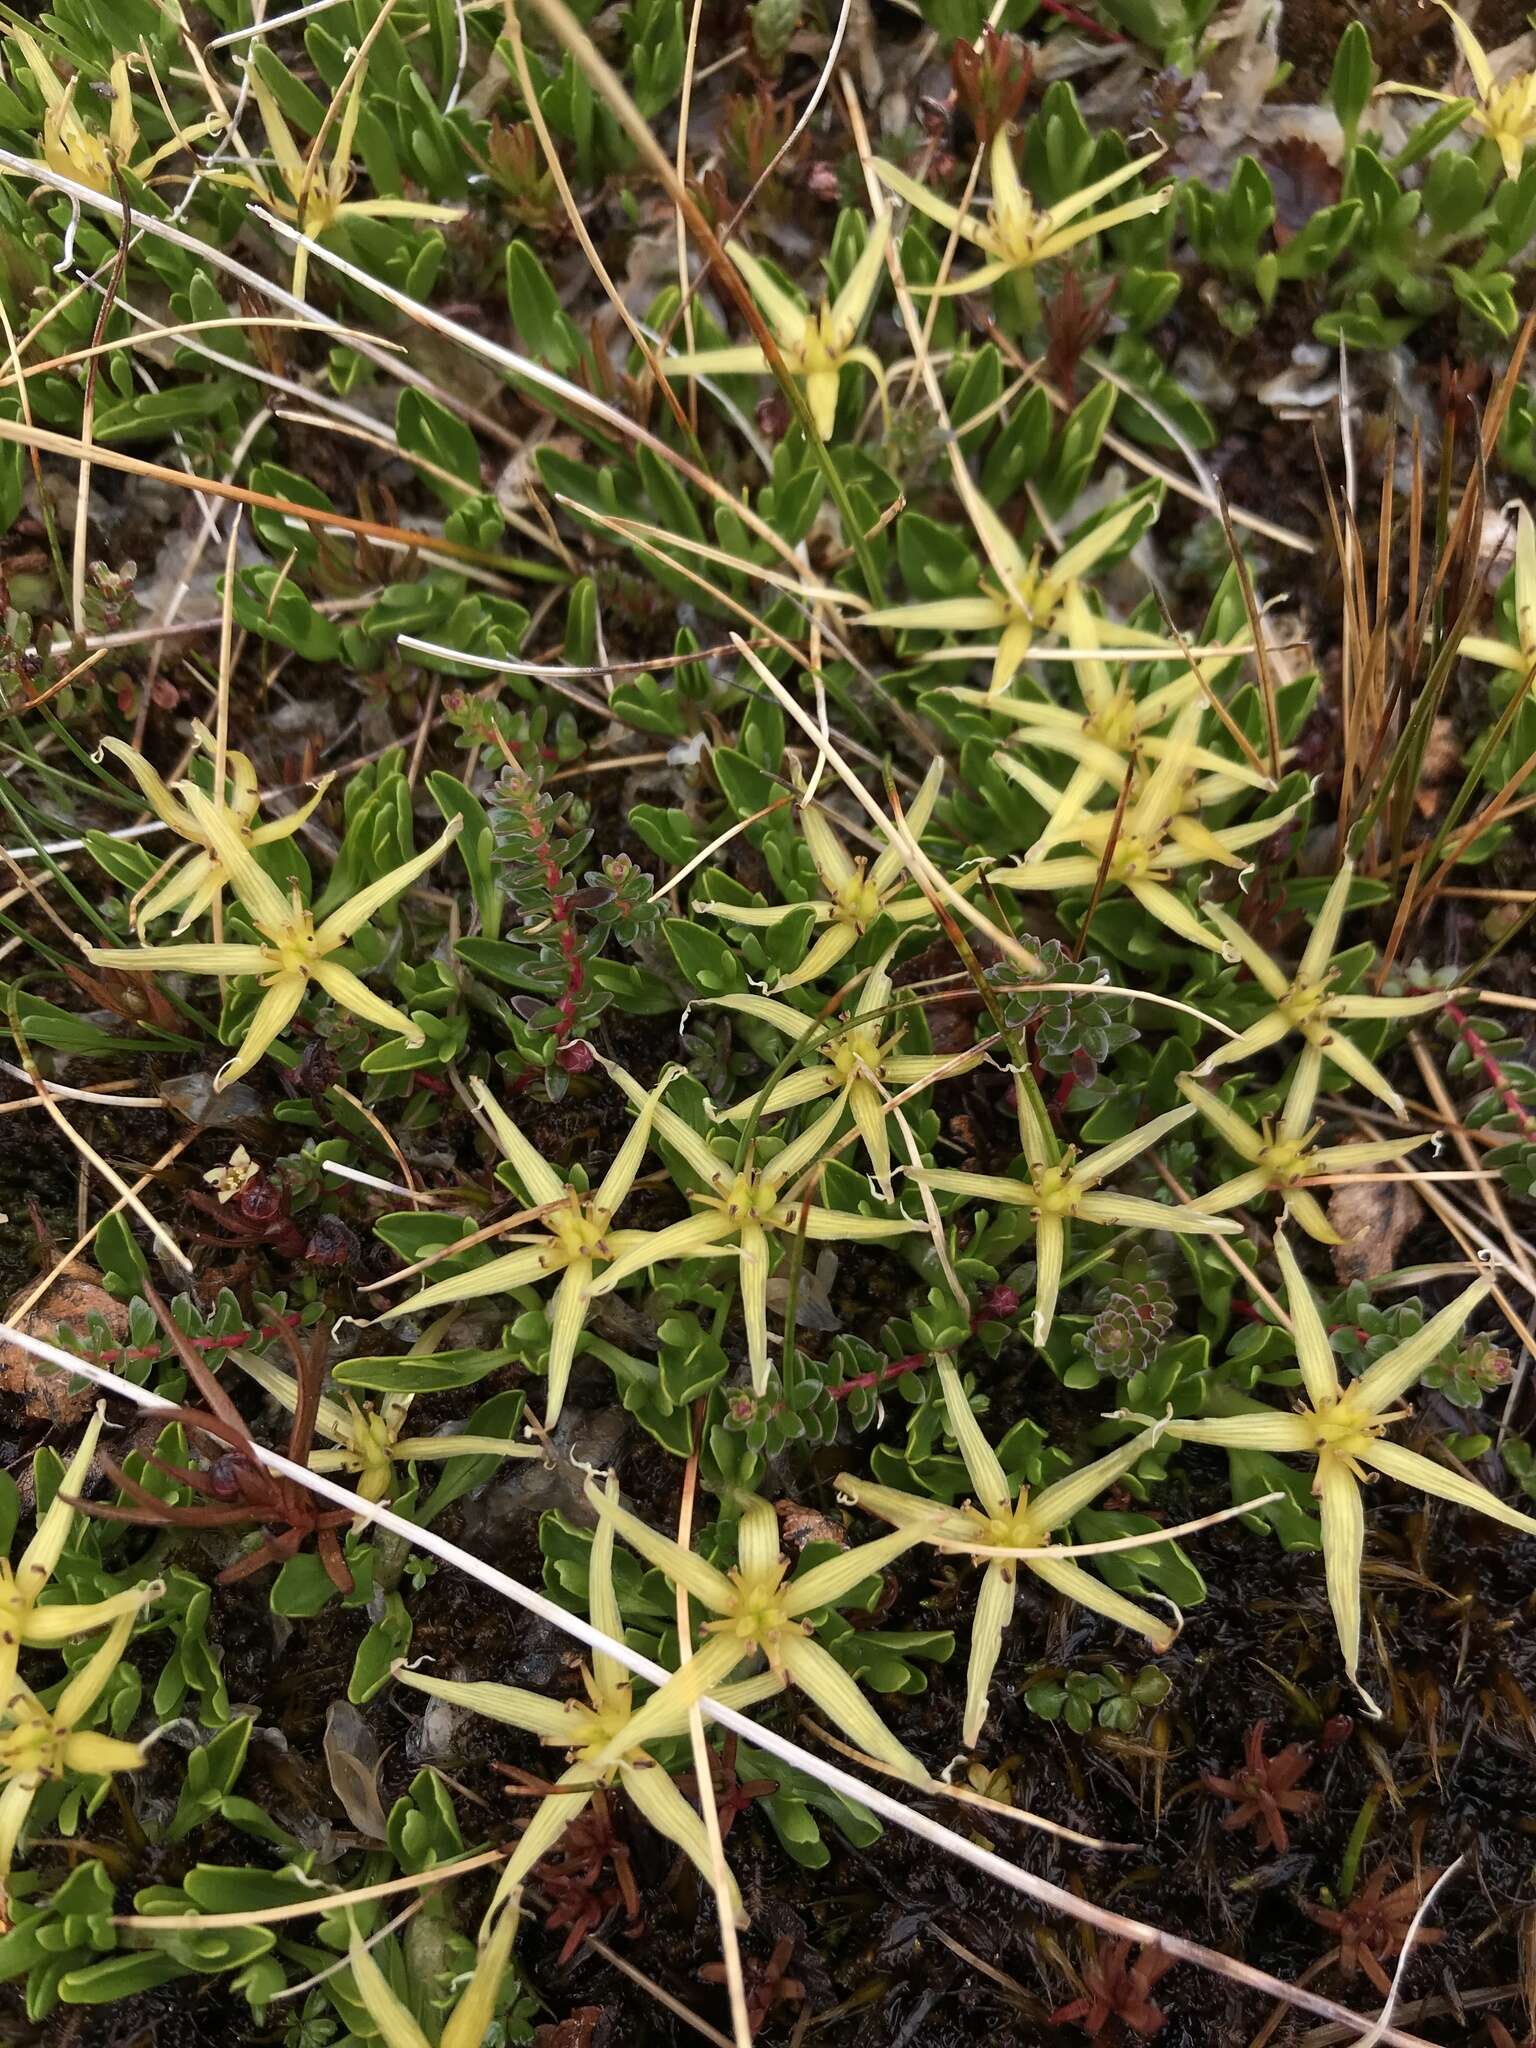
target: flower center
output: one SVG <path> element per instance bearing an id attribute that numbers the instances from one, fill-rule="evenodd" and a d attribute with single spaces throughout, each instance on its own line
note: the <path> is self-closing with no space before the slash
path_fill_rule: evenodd
<path id="1" fill-rule="evenodd" d="M 1317 1434 L 1316 1449 L 1319 1454 L 1328 1453 L 1350 1460 L 1366 1452 L 1375 1438 L 1382 1434 L 1391 1417 L 1377 1415 L 1356 1405 L 1349 1392 L 1334 1401 L 1326 1401 L 1314 1410 Z"/>
<path id="2" fill-rule="evenodd" d="M 1127 692 L 1120 689 L 1103 711 L 1085 718 L 1083 728 L 1086 737 L 1096 739 L 1121 755 L 1129 752 L 1137 737 L 1139 729 L 1137 701 Z"/>
<path id="3" fill-rule="evenodd" d="M 1050 1540 L 1050 1532 L 1040 1526 L 1030 1508 L 1027 1488 L 1021 1488 L 1016 1504 L 1007 1514 L 988 1517 L 978 1510 L 971 1511 L 977 1523 L 978 1541 L 988 1546 L 1000 1548 L 1034 1549 L 1046 1547 Z"/>
<path id="4" fill-rule="evenodd" d="M 64 1746 L 66 1731 L 59 1729 L 46 1712 L 23 1700 L 11 1704 L 12 1724 L 0 1732 L 0 1777 L 41 1779 L 61 1776 L 64 1770 Z"/>
<path id="5" fill-rule="evenodd" d="M 1267 1175 L 1272 1186 L 1292 1186 L 1304 1178 L 1309 1170 L 1309 1140 L 1305 1137 L 1296 1139 L 1273 1139 L 1263 1147 L 1256 1163 Z"/>
<path id="6" fill-rule="evenodd" d="M 854 924 L 861 930 L 877 916 L 881 907 L 881 895 L 879 890 L 866 874 L 861 863 L 855 874 L 840 886 L 834 899 L 838 917 L 841 921 Z"/>
<path id="7" fill-rule="evenodd" d="M 1032 1170 L 1035 1204 L 1039 1214 L 1060 1217 L 1074 1215 L 1083 1191 L 1076 1186 L 1073 1175 L 1074 1156 L 1070 1151 L 1062 1163 Z"/>
<path id="8" fill-rule="evenodd" d="M 544 1227 L 554 1241 L 549 1251 L 552 1257 L 557 1246 L 566 1264 L 579 1259 L 605 1256 L 604 1243 L 610 1220 L 609 1212 L 587 1202 L 573 1189 L 568 1191 L 566 1204 L 545 1216 Z"/>
<path id="9" fill-rule="evenodd" d="M 827 1048 L 827 1056 L 839 1080 L 845 1084 L 862 1075 L 878 1078 L 881 1074 L 883 1049 L 872 1033 L 854 1027 L 830 1042 Z"/>
<path id="10" fill-rule="evenodd" d="M 715 1204 L 730 1221 L 739 1223 L 751 1220 L 771 1218 L 776 1205 L 775 1190 L 766 1184 L 760 1174 L 750 1169 L 739 1172 Z"/>
<path id="11" fill-rule="evenodd" d="M 597 1753 L 615 1736 L 621 1734 L 632 1713 L 627 1683 L 616 1695 L 589 1707 L 572 1702 L 568 1708 L 571 1718 L 568 1747 L 573 1758 L 583 1758 Z M 589 1674 L 584 1672 L 589 1691 L 596 1694 L 596 1687 Z M 566 1735 L 545 1738 L 555 1743 L 567 1741 Z"/>
<path id="12" fill-rule="evenodd" d="M 285 973 L 299 972 L 307 975 L 319 953 L 316 940 L 313 918 L 308 910 L 294 905 L 281 930 L 266 935 L 267 942 L 265 950 L 275 963 L 275 971 Z"/>
<path id="13" fill-rule="evenodd" d="M 1155 873 L 1155 846 L 1141 835 L 1122 833 L 1115 844 L 1110 866 L 1110 878 L 1120 881 L 1145 880 Z"/>
<path id="14" fill-rule="evenodd" d="M 995 204 L 989 209 L 988 222 L 991 242 L 998 256 L 1017 264 L 1033 263 L 1042 236 L 1045 218 L 1025 194 L 1002 205 Z"/>
<path id="15" fill-rule="evenodd" d="M 729 1613 L 703 1624 L 706 1631 L 727 1635 L 760 1648 L 775 1667 L 780 1659 L 780 1639 L 785 1632 L 803 1633 L 802 1625 L 790 1616 L 785 1597 L 783 1561 L 766 1572 L 747 1577 L 736 1569 L 727 1574 L 736 1596 Z"/>
<path id="16" fill-rule="evenodd" d="M 1277 1006 L 1295 1026 L 1301 1027 L 1310 1022 L 1319 1022 L 1328 999 L 1331 977 L 1326 975 L 1323 979 L 1313 982 L 1299 979 L 1293 982 Z"/>
<path id="17" fill-rule="evenodd" d="M 1536 71 L 1517 75 L 1495 87 L 1489 95 L 1483 113 L 1486 129 L 1492 136 L 1507 136 L 1515 140 L 1526 140 L 1536 137 Z"/>

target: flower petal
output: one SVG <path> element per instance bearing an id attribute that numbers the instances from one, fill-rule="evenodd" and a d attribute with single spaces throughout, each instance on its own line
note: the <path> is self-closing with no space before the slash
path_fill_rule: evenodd
<path id="1" fill-rule="evenodd" d="M 1323 1056 L 1319 1048 L 1307 1040 L 1299 1056 L 1290 1082 L 1277 1129 L 1281 1140 L 1294 1141 L 1300 1139 L 1308 1128 L 1320 1081 Z"/>
<path id="2" fill-rule="evenodd" d="M 592 1282 L 589 1292 L 595 1298 L 605 1294 L 634 1274 L 653 1266 L 723 1251 L 729 1239 L 736 1235 L 736 1226 L 718 1210 L 710 1209 L 682 1220 L 653 1233 L 643 1233 L 643 1242 L 629 1247 Z"/>
<path id="3" fill-rule="evenodd" d="M 782 1660 L 791 1679 L 830 1719 L 834 1732 L 869 1755 L 887 1763 L 900 1777 L 915 1785 L 927 1785 L 930 1775 L 918 1759 L 892 1734 L 845 1668 L 813 1637 L 791 1637 L 782 1642 Z"/>
<path id="4" fill-rule="evenodd" d="M 1142 1456 L 1156 1444 L 1165 1431 L 1164 1423 L 1154 1423 L 1105 1455 L 1038 1492 L 1029 1502 L 1030 1521 L 1048 1532 L 1060 1529 L 1135 1465 Z"/>
<path id="5" fill-rule="evenodd" d="M 1040 1213 L 1036 1221 L 1036 1288 L 1033 1321 L 1033 1339 L 1037 1348 L 1043 1348 L 1050 1333 L 1064 1266 L 1066 1246 L 1066 1226 L 1061 1217 Z"/>
<path id="6" fill-rule="evenodd" d="M 1027 1181 L 999 1176 L 967 1173 L 961 1169 L 923 1169 L 913 1176 L 924 1185 L 939 1192 L 951 1192 L 969 1195 L 980 1201 L 1016 1206 L 1035 1207 L 1036 1201 L 1033 1186 Z"/>
<path id="7" fill-rule="evenodd" d="M 1328 1222 L 1326 1213 L 1311 1194 L 1300 1188 L 1288 1188 L 1281 1191 L 1281 1198 L 1287 1214 L 1313 1241 L 1329 1245 L 1338 1245 L 1346 1241 Z"/>
<path id="8" fill-rule="evenodd" d="M 864 1580 L 878 1573 L 919 1539 L 920 1530 L 908 1526 L 842 1552 L 792 1579 L 785 1588 L 785 1605 L 788 1613 L 798 1616 L 836 1605 Z"/>
<path id="9" fill-rule="evenodd" d="M 560 1202 L 567 1194 L 567 1183 L 532 1145 L 496 1100 L 484 1080 L 476 1077 L 468 1083 L 472 1097 L 491 1125 L 504 1156 L 513 1168 L 520 1184 L 533 1203 L 544 1206 Z"/>
<path id="10" fill-rule="evenodd" d="M 1170 1132 L 1185 1123 L 1196 1111 L 1192 1103 L 1161 1114 L 1142 1126 L 1089 1154 L 1078 1162 L 1071 1176 L 1075 1185 L 1090 1188 L 1159 1142 Z"/>
<path id="11" fill-rule="evenodd" d="M 600 1516 L 611 1521 L 616 1532 L 650 1564 L 663 1571 L 673 1584 L 682 1586 L 716 1614 L 728 1613 L 736 1599 L 730 1582 L 715 1567 L 646 1524 L 589 1479 L 585 1487 L 586 1498 Z"/>
<path id="12" fill-rule="evenodd" d="M 545 1430 L 553 1429 L 560 1416 L 578 1339 L 585 1319 L 590 1298 L 587 1292 L 593 1272 L 592 1261 L 578 1258 L 567 1267 L 547 1308 L 550 1331 L 544 1422 Z"/>
<path id="13" fill-rule="evenodd" d="M 218 1070 L 214 1085 L 216 1092 L 226 1088 L 254 1067 L 287 1026 L 303 1001 L 308 985 L 302 970 L 278 974 L 269 984 L 247 1027 L 245 1035 L 235 1055 Z"/>
<path id="14" fill-rule="evenodd" d="M 916 1221 L 903 1218 L 888 1219 L 832 1210 L 813 1204 L 797 1214 L 797 1226 L 808 1241 L 880 1242 L 919 1230 L 922 1226 Z"/>
<path id="15" fill-rule="evenodd" d="M 549 1270 L 549 1253 L 540 1245 L 515 1250 L 469 1271 L 432 1284 L 415 1295 L 403 1299 L 381 1311 L 378 1320 L 384 1321 L 457 1302 L 466 1302 L 509 1292 L 546 1276 Z"/>
<path id="16" fill-rule="evenodd" d="M 562 1789 L 545 1797 L 536 1807 L 502 1873 L 493 1898 L 491 1912 L 506 1899 L 515 1894 L 536 1864 L 558 1844 L 569 1826 L 579 1817 L 590 1801 L 592 1785 L 600 1781 L 612 1764 L 599 1768 L 589 1760 L 576 1760 L 555 1783 Z"/>
<path id="17" fill-rule="evenodd" d="M 1340 1032 L 1327 1030 L 1322 1039 L 1322 1049 L 1327 1059 L 1339 1066 L 1362 1087 L 1383 1102 L 1400 1121 L 1405 1116 L 1405 1106 L 1401 1097 L 1375 1065 L 1362 1050 Z"/>
<path id="18" fill-rule="evenodd" d="M 1130 893 L 1141 906 L 1160 923 L 1187 941 L 1210 951 L 1220 951 L 1220 939 L 1210 931 L 1184 899 L 1161 883 L 1131 879 L 1126 885 Z"/>
<path id="19" fill-rule="evenodd" d="M 714 1881 L 710 1842 L 703 1821 L 662 1766 L 648 1761 L 619 1763 L 619 1778 L 624 1790 L 651 1826 L 683 1851 L 711 1886 Z M 735 1877 L 725 1868 L 725 1891 L 733 1916 L 739 1921 L 744 1913 Z"/>
<path id="20" fill-rule="evenodd" d="M 57 1567 L 77 1510 L 72 1503 L 84 1491 L 104 1421 L 105 1408 L 97 1404 L 54 1496 L 14 1569 L 16 1587 L 23 1600 L 30 1604 Z"/>
<path id="21" fill-rule="evenodd" d="M 426 850 L 402 863 L 357 893 L 330 915 L 316 931 L 316 946 L 323 951 L 342 944 L 435 864 L 460 833 L 463 823 L 462 815 L 455 815 Z"/>
<path id="22" fill-rule="evenodd" d="M 1206 1057 L 1195 1071 L 1198 1076 L 1208 1076 L 1215 1068 L 1253 1057 L 1284 1039 L 1292 1028 L 1289 1017 L 1278 1007 L 1262 1015 L 1233 1039 L 1225 1041 Z M 1208 903 L 1204 907 L 1208 919 L 1213 907 Z"/>
<path id="23" fill-rule="evenodd" d="M 589 1558 L 587 1603 L 589 1616 L 595 1628 L 616 1641 L 623 1638 L 623 1624 L 613 1576 L 615 1519 L 600 1515 Z M 611 1651 L 593 1646 L 593 1672 L 604 1695 L 611 1695 L 630 1683 L 628 1669 L 616 1659 Z M 611 1469 L 605 1479 L 605 1499 L 618 1506 L 618 1477 Z"/>
<path id="24" fill-rule="evenodd" d="M 878 1187 L 886 1200 L 892 1199 L 890 1143 L 881 1093 L 873 1082 L 866 1079 L 854 1079 L 847 1091 L 847 1104 L 858 1129 Z"/>
<path id="25" fill-rule="evenodd" d="M 1177 1084 L 1181 1092 L 1218 1134 L 1233 1152 L 1251 1163 L 1259 1158 L 1263 1150 L 1263 1138 L 1235 1109 L 1221 1101 L 1219 1097 L 1199 1085 L 1190 1074 L 1178 1076 Z"/>
<path id="26" fill-rule="evenodd" d="M 974 1748 L 986 1720 L 990 1684 L 1014 1608 L 1017 1590 L 1014 1569 L 995 1559 L 985 1568 L 973 1618 L 962 1736 L 965 1747 Z"/>
<path id="27" fill-rule="evenodd" d="M 59 1695 L 53 1709 L 53 1720 L 60 1728 L 73 1728 L 93 1707 L 120 1661 L 133 1630 L 139 1609 L 137 1604 L 133 1609 L 118 1616 L 90 1659 L 72 1674 Z M 146 1597 L 157 1597 L 162 1588 L 157 1586 L 155 1593 Z"/>
<path id="28" fill-rule="evenodd" d="M 1343 1459 L 1326 1451 L 1319 1459 L 1316 1487 L 1321 1509 L 1321 1525 L 1328 1595 L 1347 1671 L 1352 1681 L 1357 1678 L 1361 1627 L 1361 1583 L 1364 1541 L 1364 1515 L 1360 1488 Z"/>
<path id="29" fill-rule="evenodd" d="M 742 1312 L 746 1330 L 753 1391 L 760 1397 L 766 1390 L 770 1365 L 767 1307 L 767 1287 L 771 1257 L 768 1236 L 758 1222 L 743 1221 L 739 1235 L 739 1289 Z"/>
<path id="30" fill-rule="evenodd" d="M 1316 1299 L 1299 1266 L 1284 1232 L 1276 1232 L 1275 1248 L 1287 1292 L 1287 1301 L 1292 1320 L 1295 1351 L 1307 1397 L 1316 1410 L 1337 1400 L 1341 1391 L 1332 1346 Z"/>
<path id="31" fill-rule="evenodd" d="M 1036 1558 L 1023 1560 L 1024 1565 L 1046 1584 L 1074 1603 L 1106 1617 L 1144 1636 L 1159 1654 L 1172 1643 L 1174 1632 L 1165 1621 L 1117 1593 L 1071 1559 Z"/>
<path id="32" fill-rule="evenodd" d="M 839 921 L 827 925 L 814 942 L 799 966 L 773 984 L 776 990 L 786 990 L 803 986 L 818 979 L 841 961 L 857 942 L 858 934 L 853 925 Z"/>
<path id="33" fill-rule="evenodd" d="M 1459 1335 L 1476 1307 L 1492 1291 L 1492 1279 L 1480 1277 L 1393 1351 L 1373 1364 L 1352 1386 L 1351 1400 L 1378 1415 L 1399 1401 L 1446 1345 Z"/>
<path id="34" fill-rule="evenodd" d="M 338 1005 L 359 1018 L 403 1039 L 410 1047 L 424 1044 L 424 1033 L 407 1014 L 375 993 L 352 971 L 333 959 L 317 958 L 310 963 L 310 976 Z"/>
<path id="35" fill-rule="evenodd" d="M 1450 1502 L 1531 1535 L 1536 1535 L 1536 1518 L 1512 1507 L 1477 1482 L 1429 1458 L 1379 1437 L 1361 1455 L 1363 1460 L 1388 1477 L 1422 1492 Z"/>
<path id="36" fill-rule="evenodd" d="M 498 1916 L 490 1932 L 482 1936 L 473 1972 L 441 2031 L 438 2048 L 481 2048 L 490 2031 L 517 1926 L 517 1913 L 507 1912 Z"/>
<path id="37" fill-rule="evenodd" d="M 1111 1192 L 1084 1195 L 1075 1212 L 1085 1220 L 1141 1229 L 1160 1229 L 1178 1234 L 1231 1235 L 1239 1233 L 1240 1225 L 1228 1217 L 1204 1214 L 1189 1205 L 1163 1203 L 1152 1199 Z"/>
<path id="38" fill-rule="evenodd" d="M 705 1188 L 724 1183 L 723 1163 L 710 1149 L 704 1138 L 680 1116 L 662 1102 L 658 1090 L 653 1100 L 628 1071 L 615 1062 L 600 1060 L 606 1071 L 619 1085 L 635 1108 L 644 1113 L 649 1105 L 652 1127 L 665 1142 L 682 1157 Z"/>
<path id="39" fill-rule="evenodd" d="M 576 1718 L 564 1703 L 520 1688 L 491 1682 L 445 1680 L 401 1665 L 393 1674 L 398 1683 L 553 1743 L 565 1742 L 572 1734 Z"/>
<path id="40" fill-rule="evenodd" d="M 990 1516 L 999 1517 L 1010 1512 L 1013 1496 L 1006 1475 L 973 1410 L 952 1360 L 941 1352 L 934 1360 L 944 1397 L 950 1432 L 959 1449 L 978 1501 Z"/>
<path id="41" fill-rule="evenodd" d="M 1174 1419 L 1167 1424 L 1166 1434 L 1175 1440 L 1217 1445 L 1229 1449 L 1303 1453 L 1316 1449 L 1317 1429 L 1314 1416 L 1274 1410 L 1265 1412 L 1195 1419 Z"/>
<path id="42" fill-rule="evenodd" d="M 772 1506 L 760 1496 L 754 1495 L 743 1502 L 736 1535 L 739 1568 L 745 1580 L 767 1579 L 773 1575 L 782 1560 L 778 1520 Z"/>
<path id="43" fill-rule="evenodd" d="M 86 956 L 93 964 L 133 972 L 178 972 L 221 975 L 259 975 L 268 972 L 273 958 L 265 948 L 254 944 L 203 944 L 188 942 L 130 948 L 86 948 Z"/>

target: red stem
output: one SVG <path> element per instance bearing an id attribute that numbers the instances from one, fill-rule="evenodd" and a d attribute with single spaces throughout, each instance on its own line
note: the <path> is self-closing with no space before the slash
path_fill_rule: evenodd
<path id="1" fill-rule="evenodd" d="M 831 1399 L 839 1400 L 858 1390 L 882 1385 L 932 1362 L 931 1354 L 919 1353 L 904 1356 L 880 1368 L 858 1375 L 827 1390 Z M 997 1288 L 984 1297 L 971 1318 L 972 1333 L 983 1321 L 1007 1321 L 1018 1311 L 1018 1299 L 1011 1289 Z"/>
<path id="2" fill-rule="evenodd" d="M 1489 1078 L 1505 1106 L 1516 1119 L 1523 1133 L 1528 1136 L 1536 1136 L 1536 1126 L 1517 1096 L 1491 1050 L 1474 1027 L 1467 1013 L 1447 998 L 1444 1005 L 1446 1015 L 1451 1019 L 1467 1048 Z"/>
<path id="3" fill-rule="evenodd" d="M 1128 39 L 1122 34 L 1111 29 L 1062 0 L 1039 0 L 1044 11 L 1060 17 L 1100 40 L 1112 44 L 1125 44 Z"/>
<path id="4" fill-rule="evenodd" d="M 908 1372 L 931 1363 L 929 1353 L 910 1354 L 880 1369 L 860 1374 L 828 1390 L 832 1399 L 839 1400 L 860 1389 L 883 1385 Z"/>
<path id="5" fill-rule="evenodd" d="M 554 1004 L 559 1015 L 553 1031 L 558 1048 L 574 1034 L 579 1022 L 579 1004 L 585 988 L 585 970 L 580 941 L 576 932 L 571 902 L 564 888 L 564 877 L 535 803 L 519 795 L 517 800 L 523 814 L 529 839 L 549 897 L 549 914 L 565 969 L 565 987 Z M 531 1073 L 521 1078 L 517 1086 L 524 1087 L 533 1079 Z"/>
<path id="6" fill-rule="evenodd" d="M 233 1349 L 255 1340 L 276 1338 L 281 1333 L 281 1326 L 296 1327 L 301 1319 L 296 1313 L 281 1317 L 279 1324 L 266 1326 L 258 1330 L 242 1330 L 226 1335 L 191 1338 L 187 1340 L 196 1350 L 207 1351 Z M 115 1347 L 82 1355 L 99 1364 L 113 1361 L 124 1363 L 156 1359 L 161 1356 L 162 1346 L 133 1348 Z"/>

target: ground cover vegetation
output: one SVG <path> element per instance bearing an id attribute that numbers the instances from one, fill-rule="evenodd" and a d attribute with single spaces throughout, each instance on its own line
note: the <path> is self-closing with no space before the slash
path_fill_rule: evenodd
<path id="1" fill-rule="evenodd" d="M 930 2048 L 966 2041 L 1527 2043 L 1536 2038 L 1535 1392 L 1536 916 L 1536 29 L 1511 1 L 1331 0 L 582 0 L 0 0 L 0 2038 L 13 2042 L 589 2048 L 696 2041 Z"/>

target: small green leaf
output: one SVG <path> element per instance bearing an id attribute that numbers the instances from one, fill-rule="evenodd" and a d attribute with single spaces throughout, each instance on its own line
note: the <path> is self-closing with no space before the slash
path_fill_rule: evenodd
<path id="1" fill-rule="evenodd" d="M 1363 22 L 1357 19 L 1350 22 L 1339 43 L 1329 87 L 1330 101 L 1348 140 L 1352 140 L 1361 116 L 1370 100 L 1377 76 L 1368 32 Z"/>

